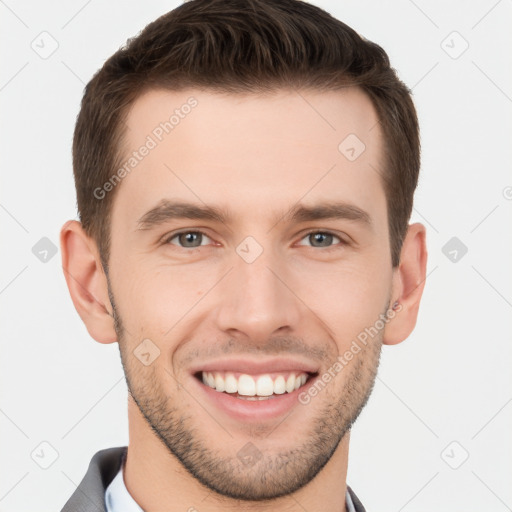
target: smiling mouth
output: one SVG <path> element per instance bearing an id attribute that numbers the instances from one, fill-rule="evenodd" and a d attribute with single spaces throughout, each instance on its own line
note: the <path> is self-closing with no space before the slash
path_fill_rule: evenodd
<path id="1" fill-rule="evenodd" d="M 252 375 L 247 373 L 214 371 L 210 372 L 204 371 L 194 373 L 194 377 L 207 386 L 220 393 L 226 394 L 242 400 L 255 401 L 267 400 L 277 398 L 282 395 L 293 393 L 304 386 L 308 382 L 319 374 L 315 373 L 300 371 L 292 371 L 269 373 Z"/>

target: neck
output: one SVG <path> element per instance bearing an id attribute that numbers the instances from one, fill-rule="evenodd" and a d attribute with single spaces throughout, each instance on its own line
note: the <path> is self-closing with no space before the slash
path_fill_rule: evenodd
<path id="1" fill-rule="evenodd" d="M 346 512 L 345 498 L 348 457 L 349 433 L 342 439 L 330 460 L 309 484 L 293 493 L 270 501 L 244 501 L 232 499 L 218 494 L 205 487 L 189 473 L 150 428 L 130 396 L 128 409 L 129 423 L 129 445 L 124 471 L 124 482 L 129 493 L 142 509 L 147 512 L 165 510 L 169 512 L 217 512 L 229 510 L 267 512 L 273 511 L 300 512 L 323 512 L 327 510 L 335 512 Z"/>

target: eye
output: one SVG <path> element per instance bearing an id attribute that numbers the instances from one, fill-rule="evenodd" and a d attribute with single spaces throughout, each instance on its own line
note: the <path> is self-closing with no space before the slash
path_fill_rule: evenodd
<path id="1" fill-rule="evenodd" d="M 164 243 L 169 243 L 173 245 L 177 245 L 184 248 L 196 248 L 206 244 L 201 243 L 205 238 L 211 241 L 211 240 L 206 234 L 201 231 L 184 231 L 172 234 L 164 240 Z M 178 243 L 173 243 L 172 240 L 177 239 Z"/>
<path id="2" fill-rule="evenodd" d="M 311 242 L 311 246 L 317 248 L 335 248 L 332 244 L 333 240 L 336 239 L 342 244 L 340 245 L 345 245 L 345 242 L 338 236 L 333 233 L 326 231 L 311 231 L 305 235 L 302 240 L 307 239 Z"/>
<path id="3" fill-rule="evenodd" d="M 196 248 L 209 244 L 207 243 L 202 243 L 206 240 L 212 242 L 212 239 L 203 232 L 198 230 L 189 230 L 172 234 L 164 239 L 163 243 L 166 244 L 176 245 L 183 248 Z M 332 248 L 336 248 L 336 245 L 344 245 L 347 243 L 339 237 L 339 236 L 327 231 L 320 231 L 311 231 L 304 236 L 302 240 L 306 239 L 310 242 L 310 246 L 316 248 L 323 248 L 328 250 Z M 333 244 L 337 239 L 338 243 Z"/>

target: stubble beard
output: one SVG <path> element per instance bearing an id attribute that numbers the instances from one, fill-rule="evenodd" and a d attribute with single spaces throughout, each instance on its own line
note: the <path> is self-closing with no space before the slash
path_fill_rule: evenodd
<path id="1" fill-rule="evenodd" d="M 168 395 L 162 386 L 157 374 L 157 366 L 137 367 L 140 362 L 133 355 L 129 340 L 125 339 L 122 320 L 115 307 L 112 294 L 110 293 L 120 354 L 129 393 L 150 427 L 172 455 L 176 457 L 187 471 L 204 486 L 219 495 L 236 500 L 253 501 L 272 500 L 295 492 L 313 480 L 331 458 L 342 439 L 347 434 L 365 406 L 373 389 L 380 360 L 382 332 L 366 345 L 342 371 L 343 385 L 336 385 L 336 379 L 313 399 L 324 401 L 321 411 L 309 426 L 296 420 L 285 419 L 278 427 L 270 429 L 270 435 L 287 437 L 287 429 L 304 429 L 303 442 L 292 448 L 279 451 L 265 449 L 266 428 L 249 430 L 254 436 L 252 445 L 259 455 L 252 465 L 236 454 L 248 441 L 240 441 L 240 446 L 236 447 L 236 436 L 225 449 L 209 447 L 199 429 L 197 419 L 189 412 L 200 407 L 195 400 L 191 400 L 192 407 L 180 406 L 180 397 Z M 308 412 L 308 405 L 299 405 L 305 416 Z M 212 418 L 210 428 L 222 428 Z"/>

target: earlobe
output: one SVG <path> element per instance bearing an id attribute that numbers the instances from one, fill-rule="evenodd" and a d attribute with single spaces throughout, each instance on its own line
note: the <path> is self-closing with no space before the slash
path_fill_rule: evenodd
<path id="1" fill-rule="evenodd" d="M 395 270 L 392 303 L 398 302 L 397 306 L 388 313 L 389 320 L 384 332 L 383 343 L 389 345 L 397 344 L 405 340 L 411 333 L 415 327 L 426 278 L 427 253 L 426 244 L 426 229 L 421 223 L 410 224 L 402 246 L 400 263 L 397 269 Z"/>
<path id="2" fill-rule="evenodd" d="M 61 230 L 60 237 L 60 242 L 62 258 L 62 265 L 67 285 L 74 305 L 89 333 L 95 340 L 101 343 L 111 343 L 117 341 L 112 314 L 112 308 L 108 294 L 108 289 L 106 277 L 102 267 L 97 246 L 94 240 L 87 235 L 79 222 L 73 220 L 65 223 Z"/>

